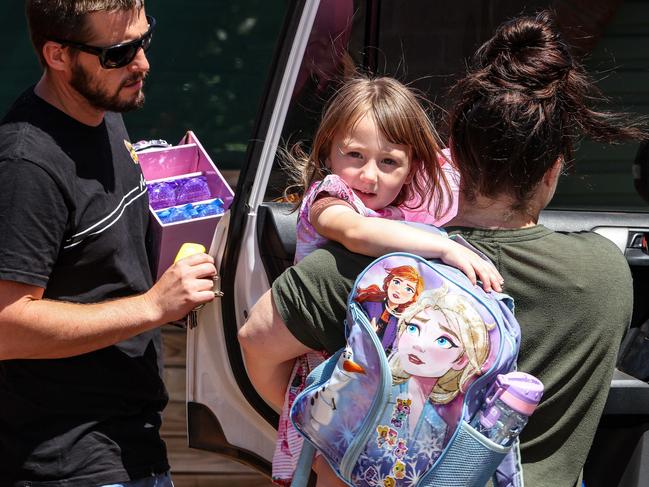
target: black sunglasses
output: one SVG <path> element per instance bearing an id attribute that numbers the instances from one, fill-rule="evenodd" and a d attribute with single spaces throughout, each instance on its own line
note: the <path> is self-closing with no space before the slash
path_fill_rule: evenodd
<path id="1" fill-rule="evenodd" d="M 153 32 L 156 22 L 154 17 L 147 15 L 146 17 L 149 27 L 146 33 L 139 38 L 134 40 L 105 47 L 97 47 L 71 41 L 67 40 L 52 40 L 63 45 L 69 46 L 84 52 L 98 56 L 101 66 L 106 69 L 122 68 L 132 62 L 141 47 L 145 52 L 149 49 Z"/>

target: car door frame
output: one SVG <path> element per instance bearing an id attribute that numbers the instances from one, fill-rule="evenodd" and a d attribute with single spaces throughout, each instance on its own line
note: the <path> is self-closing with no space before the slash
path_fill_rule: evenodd
<path id="1" fill-rule="evenodd" d="M 237 338 L 238 324 L 243 323 L 249 311 L 240 301 L 241 292 L 247 295 L 246 302 L 253 304 L 270 285 L 263 274 L 263 267 L 256 248 L 242 248 L 241 242 L 257 241 L 246 237 L 256 231 L 256 210 L 263 198 L 302 59 L 319 5 L 319 0 L 291 0 L 287 8 L 287 16 L 278 39 L 278 43 L 270 69 L 270 78 L 263 95 L 261 105 L 256 119 L 231 208 L 218 224 L 209 253 L 216 258 L 220 276 L 220 285 L 223 295 L 218 301 L 202 309 L 200 313 L 208 313 L 221 318 L 222 338 L 227 350 L 227 364 L 220 364 L 231 370 L 225 379 L 240 392 L 238 405 L 245 408 L 245 403 L 275 431 L 279 416 L 259 395 L 249 380 Z M 188 330 L 187 347 L 187 418 L 189 447 L 217 452 L 250 465 L 270 476 L 270 463 L 257 451 L 240 448 L 229 441 L 226 428 L 206 405 L 196 400 L 200 387 L 195 373 L 200 343 L 199 329 Z M 254 273 L 257 283 L 237 283 L 237 278 L 245 275 L 238 269 L 243 259 L 248 271 L 247 279 Z"/>

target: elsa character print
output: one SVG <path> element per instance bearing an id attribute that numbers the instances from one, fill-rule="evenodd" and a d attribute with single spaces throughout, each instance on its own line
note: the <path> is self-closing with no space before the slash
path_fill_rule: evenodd
<path id="1" fill-rule="evenodd" d="M 416 303 L 404 312 L 399 321 L 399 328 L 394 351 L 389 360 L 396 397 L 411 399 L 410 412 L 403 423 L 408 425 L 409 436 L 414 436 L 422 421 L 430 414 L 427 410 L 436 410 L 435 405 L 444 405 L 449 403 L 468 386 L 470 380 L 481 373 L 481 369 L 489 355 L 489 331 L 494 325 L 485 323 L 470 300 L 461 294 L 449 293 L 446 285 L 436 289 L 424 291 Z"/>
<path id="2" fill-rule="evenodd" d="M 397 334 L 397 327 L 398 319 L 406 308 L 415 302 L 423 290 L 424 285 L 423 278 L 413 266 L 403 265 L 386 269 L 387 274 L 381 287 L 373 284 L 365 288 L 358 288 L 356 300 L 363 308 L 367 314 L 382 344 L 386 354 L 390 353 Z"/>
<path id="3" fill-rule="evenodd" d="M 393 378 L 392 395 L 395 399 L 394 407 L 389 409 L 383 418 L 383 424 L 395 429 L 398 433 L 397 443 L 402 448 L 387 455 L 370 444 L 362 456 L 356 471 L 360 474 L 373 464 L 384 475 L 388 475 L 400 458 L 407 467 L 406 478 L 416 478 L 436 460 L 457 425 L 447 424 L 448 416 L 444 414 L 444 407 L 465 391 L 473 378 L 479 375 L 489 356 L 489 332 L 495 325 L 486 323 L 474 308 L 474 304 L 465 296 L 449 292 L 445 285 L 436 289 L 423 291 L 416 302 L 404 311 L 398 321 L 398 331 L 393 351 L 388 360 Z M 410 400 L 408 413 L 403 415 L 404 407 L 399 408 L 399 399 L 403 403 Z"/>

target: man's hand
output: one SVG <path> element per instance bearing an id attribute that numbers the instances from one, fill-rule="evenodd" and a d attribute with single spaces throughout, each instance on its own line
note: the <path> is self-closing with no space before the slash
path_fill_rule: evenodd
<path id="1" fill-rule="evenodd" d="M 90 352 L 119 342 L 185 316 L 195 307 L 214 300 L 213 278 L 216 274 L 213 257 L 201 252 L 181 260 L 168 269 L 154 286 L 144 294 L 105 301 L 100 303 L 82 304 L 43 299 L 43 288 L 10 281 L 0 281 L 0 360 L 34 358 L 63 358 Z"/>
<path id="2" fill-rule="evenodd" d="M 152 309 L 156 321 L 169 322 L 177 320 L 185 316 L 196 306 L 210 302 L 214 299 L 213 287 L 216 270 L 213 258 L 206 253 L 196 253 L 178 261 L 167 270 L 149 291 L 145 295 Z"/>

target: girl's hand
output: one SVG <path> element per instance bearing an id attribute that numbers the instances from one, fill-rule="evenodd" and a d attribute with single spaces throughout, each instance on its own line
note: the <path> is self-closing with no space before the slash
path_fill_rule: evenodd
<path id="1" fill-rule="evenodd" d="M 493 289 L 498 292 L 502 292 L 502 285 L 504 281 L 502 277 L 494 265 L 490 262 L 483 259 L 479 255 L 463 246 L 449 239 L 441 250 L 439 258 L 445 263 L 457 268 L 467 275 L 470 281 L 475 285 L 478 278 L 482 283 L 484 290 L 488 292 Z"/>

